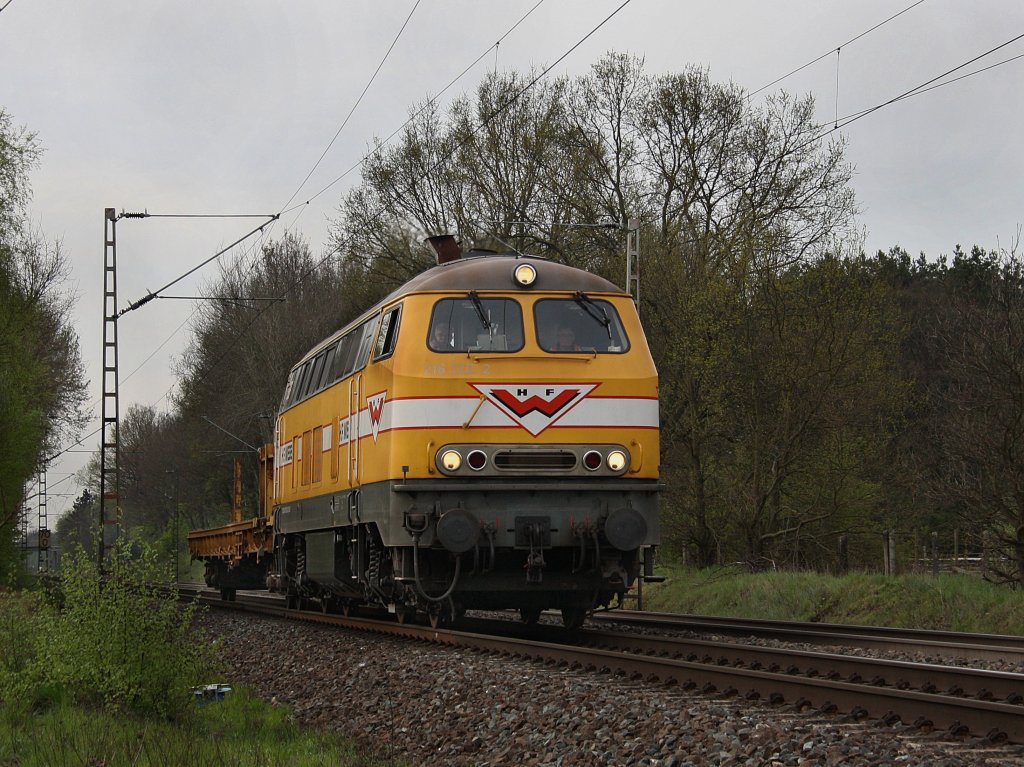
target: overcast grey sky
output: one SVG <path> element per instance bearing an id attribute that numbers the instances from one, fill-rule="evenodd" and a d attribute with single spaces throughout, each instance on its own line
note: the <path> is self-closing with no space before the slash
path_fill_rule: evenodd
<path id="1" fill-rule="evenodd" d="M 37 132 L 46 153 L 34 177 L 33 221 L 51 238 L 60 238 L 72 264 L 79 333 L 97 406 L 99 401 L 104 207 L 155 213 L 272 213 L 280 210 L 324 151 L 414 6 L 409 24 L 352 119 L 296 199 L 307 199 L 356 163 L 376 136 L 385 137 L 406 120 L 410 106 L 433 95 L 500 38 L 538 0 L 421 0 L 331 1 L 210 0 L 188 3 L 153 0 L 13 0 L 0 15 L 0 104 L 17 123 Z M 900 244 L 912 253 L 948 254 L 956 244 L 1007 247 L 1024 221 L 1022 133 L 1024 58 L 870 114 L 844 129 L 868 252 Z M 644 56 L 648 73 L 678 71 L 690 63 L 707 67 L 715 80 L 731 80 L 751 91 L 830 50 L 833 54 L 774 87 L 816 96 L 821 123 L 833 124 L 837 109 L 836 47 L 913 4 L 914 0 L 723 0 L 701 3 L 670 0 L 634 0 L 555 68 L 551 76 L 580 74 L 609 49 Z M 838 112 L 841 117 L 877 105 L 1024 33 L 1024 4 L 1018 0 L 927 0 L 840 51 Z M 119 301 L 122 306 L 165 284 L 246 232 L 254 222 L 153 219 L 118 223 Z M 166 408 L 175 362 L 185 346 L 191 302 L 155 301 L 125 317 L 119 326 L 122 414 L 132 402 Z M 444 97 L 443 102 L 472 89 L 487 70 L 544 67 L 558 59 L 621 4 L 622 0 L 543 0 L 528 18 Z M 342 193 L 359 179 L 355 172 L 306 207 L 293 225 L 319 251 Z M 62 478 L 85 463 L 86 453 L 71 453 L 47 476 L 51 490 L 50 516 L 68 507 L 81 488 Z M 964 74 L 1024 53 L 1023 39 L 957 73 Z M 170 292 L 191 296 L 218 271 L 212 264 Z M 97 449 L 98 436 L 79 449 Z"/>

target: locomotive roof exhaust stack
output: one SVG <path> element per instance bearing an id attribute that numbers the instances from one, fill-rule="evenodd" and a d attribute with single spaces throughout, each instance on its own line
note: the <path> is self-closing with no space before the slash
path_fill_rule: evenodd
<path id="1" fill-rule="evenodd" d="M 457 241 L 453 235 L 449 234 L 445 234 L 428 237 L 427 241 L 435 251 L 438 265 L 446 264 L 453 261 L 458 260 L 462 257 L 462 251 Z"/>

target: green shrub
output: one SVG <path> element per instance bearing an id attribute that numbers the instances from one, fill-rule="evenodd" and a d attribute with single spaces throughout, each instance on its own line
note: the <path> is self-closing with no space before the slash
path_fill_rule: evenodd
<path id="1" fill-rule="evenodd" d="M 50 612 L 35 595 L 25 592 L 0 592 L 0 705 L 15 705 L 32 697 L 37 686 L 35 675 L 45 622 Z"/>
<path id="2" fill-rule="evenodd" d="M 167 575 L 148 546 L 124 542 L 114 550 L 101 579 L 97 564 L 80 552 L 64 558 L 58 583 L 49 600 L 9 606 L 0 622 L 0 639 L 6 647 L 20 646 L 20 655 L 0 663 L 0 698 L 42 708 L 61 701 L 124 710 L 171 719 L 186 715 L 192 709 L 190 687 L 203 682 L 211 655 L 190 633 L 196 604 L 183 605 L 156 585 Z"/>

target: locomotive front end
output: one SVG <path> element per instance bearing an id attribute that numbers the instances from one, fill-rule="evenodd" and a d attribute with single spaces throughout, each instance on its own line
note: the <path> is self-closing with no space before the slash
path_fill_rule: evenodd
<path id="1" fill-rule="evenodd" d="M 487 257 L 477 267 L 506 272 L 508 286 L 501 291 L 492 279 L 478 281 L 492 288 L 421 294 L 406 300 L 407 321 L 415 312 L 413 346 L 395 364 L 395 385 L 407 394 L 396 402 L 390 427 L 400 433 L 391 449 L 404 477 L 392 485 L 402 529 L 393 535 L 395 579 L 408 586 L 422 607 L 451 603 L 454 609 L 518 608 L 526 621 L 534 621 L 544 608 L 561 609 L 566 625 L 577 626 L 591 609 L 619 602 L 640 575 L 641 558 L 657 544 L 658 434 L 657 375 L 631 299 L 593 275 L 535 259 Z"/>

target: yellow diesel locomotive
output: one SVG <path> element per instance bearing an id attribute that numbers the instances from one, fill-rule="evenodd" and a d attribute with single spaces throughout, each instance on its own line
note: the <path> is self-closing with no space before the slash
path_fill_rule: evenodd
<path id="1" fill-rule="evenodd" d="M 640 575 L 644 557 L 658 541 L 657 500 L 659 451 L 657 373 L 631 297 L 602 277 L 544 259 L 518 254 L 462 253 L 451 236 L 432 238 L 439 262 L 315 347 L 291 371 L 275 427 L 273 498 L 274 553 L 268 587 L 287 595 L 290 604 L 318 603 L 325 609 L 346 611 L 357 602 L 385 605 L 403 622 L 421 611 L 436 625 L 471 609 L 516 609 L 530 623 L 546 608 L 560 609 L 566 626 L 577 627 L 591 610 L 619 601 Z"/>

